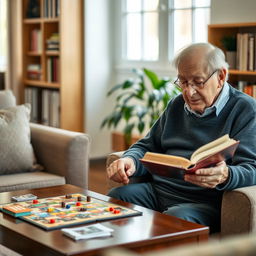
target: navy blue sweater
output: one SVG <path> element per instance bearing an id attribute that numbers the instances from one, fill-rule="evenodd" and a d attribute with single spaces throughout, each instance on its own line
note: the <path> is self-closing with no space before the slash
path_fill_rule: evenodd
<path id="1" fill-rule="evenodd" d="M 218 116 L 214 113 L 201 118 L 189 113 L 184 110 L 184 101 L 182 95 L 179 95 L 170 101 L 165 111 L 154 125 L 146 136 L 135 144 L 125 152 L 124 157 L 130 157 L 135 160 L 136 168 L 135 176 L 141 176 L 147 173 L 146 169 L 139 161 L 147 151 L 181 156 L 189 159 L 194 151 L 201 146 L 228 133 L 230 137 L 240 141 L 240 143 L 232 160 L 226 161 L 229 168 L 229 177 L 225 185 L 218 185 L 215 189 L 210 189 L 197 186 L 183 180 L 169 178 L 153 175 L 153 185 L 158 193 L 163 197 L 168 198 L 169 193 L 175 194 L 177 198 L 187 198 L 187 202 L 214 203 L 219 204 L 221 200 L 223 191 L 256 184 L 256 101 L 251 97 L 237 90 L 230 86 L 230 98 Z"/>

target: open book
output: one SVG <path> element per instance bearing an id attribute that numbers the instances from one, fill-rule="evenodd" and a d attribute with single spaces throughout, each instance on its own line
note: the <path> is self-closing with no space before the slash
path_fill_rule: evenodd
<path id="1" fill-rule="evenodd" d="M 229 135 L 225 135 L 217 139 L 198 148 L 191 156 L 190 160 L 183 157 L 176 156 L 157 153 L 147 152 L 142 159 L 139 159 L 145 167 L 153 174 L 170 177 L 176 178 L 180 178 L 186 173 L 192 174 L 198 169 L 206 167 L 215 166 L 219 162 L 227 160 L 232 158 L 239 143 L 240 142 L 230 138 L 229 139 Z"/>

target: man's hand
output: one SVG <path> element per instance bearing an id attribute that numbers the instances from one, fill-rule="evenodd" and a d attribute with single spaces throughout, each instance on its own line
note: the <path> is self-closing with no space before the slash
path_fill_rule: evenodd
<path id="1" fill-rule="evenodd" d="M 229 173 L 228 167 L 224 161 L 223 161 L 219 163 L 214 167 L 198 169 L 195 173 L 196 174 L 186 174 L 184 178 L 185 180 L 186 181 L 197 185 L 203 187 L 211 188 L 215 188 L 218 185 L 223 183 L 228 179 Z"/>
<path id="2" fill-rule="evenodd" d="M 133 175 L 135 171 L 135 164 L 133 160 L 133 159 L 127 157 L 125 158 L 121 158 L 113 162 L 107 169 L 107 174 L 108 178 L 116 182 L 127 184 L 129 183 L 129 176 Z"/>

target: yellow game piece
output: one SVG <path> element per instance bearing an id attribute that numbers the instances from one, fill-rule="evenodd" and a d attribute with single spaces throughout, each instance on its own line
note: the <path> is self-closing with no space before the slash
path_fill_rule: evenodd
<path id="1" fill-rule="evenodd" d="M 52 208 L 48 208 L 47 211 L 49 212 L 53 212 L 55 210 Z"/>

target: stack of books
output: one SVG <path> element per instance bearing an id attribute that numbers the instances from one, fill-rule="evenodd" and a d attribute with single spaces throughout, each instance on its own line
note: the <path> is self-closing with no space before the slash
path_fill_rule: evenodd
<path id="1" fill-rule="evenodd" d="M 59 49 L 59 33 L 53 33 L 46 41 L 47 47 L 47 51 L 58 51 Z"/>
<path id="2" fill-rule="evenodd" d="M 39 64 L 29 64 L 27 67 L 27 78 L 33 80 L 40 80 L 41 78 L 41 65 Z"/>
<path id="3" fill-rule="evenodd" d="M 100 224 L 95 224 L 91 225 L 82 227 L 74 228 L 65 228 L 60 230 L 67 236 L 75 240 L 86 239 L 96 238 L 101 237 L 106 237 L 111 236 L 111 235 L 114 230 L 106 227 Z"/>

